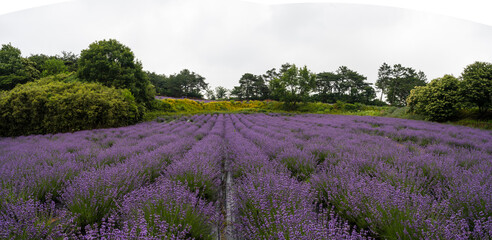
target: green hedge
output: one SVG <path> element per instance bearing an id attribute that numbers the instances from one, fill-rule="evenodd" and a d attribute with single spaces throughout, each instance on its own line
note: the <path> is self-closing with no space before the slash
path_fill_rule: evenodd
<path id="1" fill-rule="evenodd" d="M 418 114 L 425 116 L 426 120 L 437 121 L 441 121 L 439 122 L 450 120 L 455 118 L 462 102 L 462 98 L 459 93 L 460 91 L 460 84 L 459 80 L 451 75 L 445 75 L 444 77 L 435 79 L 425 86 L 420 86 L 413 89 L 407 99 L 407 104 L 409 107 L 409 111 Z"/>
<path id="2" fill-rule="evenodd" d="M 27 84 L 19 85 L 10 91 L 0 94 L 0 135 L 7 136 L 54 133 L 98 128 L 123 126 L 135 123 L 142 119 L 143 113 L 136 103 L 134 98 L 129 90 L 109 88 L 97 83 L 62 82 L 71 75 L 64 74 L 41 79 Z"/>

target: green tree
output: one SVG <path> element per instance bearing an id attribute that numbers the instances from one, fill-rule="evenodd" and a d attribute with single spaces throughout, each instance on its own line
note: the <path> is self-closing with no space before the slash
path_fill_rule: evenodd
<path id="1" fill-rule="evenodd" d="M 79 59 L 78 55 L 75 54 L 71 52 L 62 51 L 62 55 L 59 57 L 56 58 L 63 60 L 65 65 L 67 68 L 69 72 L 76 72 L 78 68 L 78 59 Z"/>
<path id="2" fill-rule="evenodd" d="M 288 105 L 294 105 L 298 102 L 307 101 L 310 93 L 316 86 L 316 74 L 315 74 L 308 70 L 306 66 L 299 69 L 295 65 L 291 65 L 287 70 L 283 71 L 282 75 L 278 78 L 276 78 L 269 83 L 276 85 L 273 87 L 274 91 L 272 94 L 279 96 L 280 100 L 285 102 Z"/>
<path id="3" fill-rule="evenodd" d="M 126 46 L 113 39 L 93 42 L 88 49 L 82 50 L 78 63 L 78 68 L 77 75 L 81 80 L 91 82 L 99 82 L 106 86 L 112 86 L 118 88 L 125 88 L 130 90 L 135 97 L 136 101 L 149 107 L 154 98 L 151 85 L 146 75 L 142 69 L 142 64 L 138 61 L 136 61 L 133 52 Z"/>
<path id="4" fill-rule="evenodd" d="M 33 65 L 41 74 L 43 71 L 43 64 L 48 60 L 54 58 L 53 56 L 49 56 L 44 54 L 33 54 L 28 57 L 28 58 L 33 64 Z"/>
<path id="5" fill-rule="evenodd" d="M 211 100 L 215 100 L 216 99 L 215 94 L 213 89 L 207 88 L 205 91 L 207 99 Z"/>
<path id="6" fill-rule="evenodd" d="M 225 99 L 227 98 L 227 94 L 229 90 L 224 87 L 220 86 L 219 86 L 215 88 L 215 91 L 217 99 Z"/>
<path id="7" fill-rule="evenodd" d="M 475 62 L 465 68 L 461 76 L 462 80 L 461 84 L 462 94 L 466 101 L 473 106 L 477 106 L 482 114 L 487 111 L 490 107 L 492 103 L 492 64 L 487 62 Z"/>
<path id="8" fill-rule="evenodd" d="M 340 66 L 335 73 L 331 72 L 324 72 L 317 74 L 316 84 L 318 93 L 315 97 L 315 99 L 325 102 L 329 102 L 333 103 L 337 101 L 351 102 L 352 103 L 358 102 L 368 104 L 370 104 L 375 97 L 375 91 L 371 85 L 372 84 L 366 82 L 367 78 L 364 76 L 352 70 L 345 66 Z"/>
<path id="9" fill-rule="evenodd" d="M 339 94 L 348 96 L 346 101 L 353 103 L 357 102 L 364 103 L 368 103 L 375 98 L 375 91 L 370 85 L 370 83 L 364 82 L 368 79 L 357 72 L 352 70 L 345 66 L 341 66 L 337 71 L 339 88 L 338 86 Z"/>
<path id="10" fill-rule="evenodd" d="M 231 91 L 231 96 L 234 96 L 240 100 L 243 100 L 243 94 L 242 90 L 239 86 L 235 86 Z"/>
<path id="11" fill-rule="evenodd" d="M 408 67 L 404 67 L 400 64 L 396 64 L 392 67 L 385 63 L 383 63 L 378 72 L 378 79 L 375 86 L 381 90 L 382 94 L 386 95 L 387 100 L 391 105 L 398 106 L 402 106 L 406 105 L 406 100 L 409 95 L 411 90 L 417 86 L 424 86 L 426 83 L 426 78 L 425 74 L 421 71 L 417 71 L 412 68 Z"/>
<path id="12" fill-rule="evenodd" d="M 316 89 L 319 94 L 323 95 L 327 95 L 333 93 L 333 89 L 335 85 L 339 80 L 339 76 L 336 74 L 332 72 L 322 72 L 317 74 L 316 85 L 317 89 Z"/>
<path id="13" fill-rule="evenodd" d="M 166 91 L 169 79 L 163 74 L 158 74 L 154 72 L 149 72 L 147 71 L 146 73 L 149 80 L 151 84 L 155 86 L 156 94 L 162 96 L 167 96 L 167 92 Z"/>
<path id="14" fill-rule="evenodd" d="M 456 116 L 460 106 L 461 98 L 459 92 L 460 83 L 458 79 L 451 75 L 445 75 L 444 77 L 435 79 L 425 86 L 419 86 L 411 90 L 409 97 L 407 99 L 407 103 L 409 107 L 409 111 L 423 115 L 429 120 L 436 121 L 444 121 L 449 120 Z"/>
<path id="15" fill-rule="evenodd" d="M 387 95 L 388 93 L 389 84 L 391 80 L 392 76 L 392 70 L 391 66 L 385 63 L 384 62 L 380 68 L 379 67 L 378 74 L 378 79 L 375 84 L 377 88 L 379 88 L 381 91 L 380 101 L 383 101 L 382 97 L 384 96 L 382 95 Z"/>
<path id="16" fill-rule="evenodd" d="M 279 68 L 278 72 L 276 68 L 269 69 L 271 70 L 266 71 L 266 73 L 262 75 L 262 77 L 267 88 L 265 90 L 263 94 L 263 99 L 270 99 L 279 101 L 281 96 L 281 95 L 278 94 L 281 92 L 279 88 L 282 88 L 279 84 L 278 80 L 282 74 L 286 72 L 292 65 L 293 64 L 287 63 L 281 65 L 280 70 Z"/>
<path id="17" fill-rule="evenodd" d="M 239 87 L 242 93 L 243 98 L 248 100 L 253 98 L 254 95 L 253 90 L 253 85 L 256 80 L 257 80 L 257 76 L 250 73 L 246 73 L 240 78 L 239 83 Z"/>
<path id="18" fill-rule="evenodd" d="M 204 98 L 202 93 L 208 89 L 208 85 L 205 81 L 205 78 L 198 74 L 187 69 L 183 69 L 177 74 L 170 75 L 165 88 L 167 93 L 166 96 L 175 97 L 201 98 Z"/>
<path id="19" fill-rule="evenodd" d="M 249 100 L 253 99 L 257 100 L 262 99 L 266 99 L 268 96 L 269 90 L 266 84 L 265 85 L 265 81 L 261 75 L 255 75 L 250 73 L 246 73 L 245 72 L 239 81 L 240 85 L 238 91 L 241 91 L 241 94 L 244 99 L 248 99 Z"/>
<path id="20" fill-rule="evenodd" d="M 0 50 L 0 90 L 9 90 L 13 88 L 18 84 L 22 84 L 33 80 L 39 78 L 39 71 L 35 67 L 33 62 L 28 59 L 22 57 L 19 49 L 14 47 L 10 44 L 3 44 Z"/>
<path id="21" fill-rule="evenodd" d="M 52 58 L 47 60 L 42 64 L 42 68 L 43 70 L 41 73 L 41 77 L 45 77 L 50 75 L 54 75 L 62 73 L 69 71 L 68 70 L 67 66 L 65 66 L 65 62 L 63 60 L 54 58 Z"/>

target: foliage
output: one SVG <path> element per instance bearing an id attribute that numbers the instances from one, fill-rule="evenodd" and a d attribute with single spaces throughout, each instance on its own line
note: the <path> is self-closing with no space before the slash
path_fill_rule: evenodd
<path id="1" fill-rule="evenodd" d="M 187 69 L 183 69 L 180 73 L 169 76 L 170 89 L 175 88 L 179 90 L 177 92 L 173 92 L 166 96 L 178 97 L 201 98 L 203 98 L 202 91 L 206 89 L 208 85 L 205 81 L 205 78 L 200 75 L 195 73 L 196 72 L 191 72 Z"/>
<path id="2" fill-rule="evenodd" d="M 459 106 L 461 99 L 459 95 L 459 83 L 458 79 L 450 75 L 446 75 L 443 77 L 432 80 L 428 85 L 414 88 L 407 99 L 407 103 L 409 107 L 409 111 L 426 116 L 427 120 L 438 121 L 445 121 L 455 117 L 458 112 Z"/>
<path id="3" fill-rule="evenodd" d="M 215 88 L 216 98 L 219 99 L 226 99 L 228 96 L 227 95 L 229 91 L 229 90 L 224 87 L 220 86 L 219 86 Z"/>
<path id="4" fill-rule="evenodd" d="M 155 95 L 146 74 L 143 72 L 141 63 L 135 60 L 133 52 L 126 46 L 113 39 L 93 42 L 88 49 L 82 50 L 78 64 L 78 68 L 77 75 L 81 80 L 89 82 L 99 82 L 106 86 L 124 89 L 129 89 L 134 96 L 136 101 L 149 107 Z"/>
<path id="5" fill-rule="evenodd" d="M 124 90 L 105 87 L 97 83 L 85 83 L 77 82 L 67 83 L 59 81 L 70 77 L 70 75 L 64 74 L 45 78 L 19 86 L 1 96 L 0 101 L 0 135 L 7 136 L 53 133 L 107 127 L 114 127 L 132 124 L 141 119 L 141 112 L 138 108 L 132 95 L 128 90 Z"/>
<path id="6" fill-rule="evenodd" d="M 150 80 L 152 84 L 156 86 L 156 93 L 162 96 L 174 97 L 203 98 L 202 92 L 208 90 L 208 85 L 205 81 L 205 78 L 198 74 L 187 69 L 182 69 L 179 73 L 171 75 L 168 77 L 163 74 L 157 74 L 153 72 L 148 72 L 146 73 Z"/>
<path id="7" fill-rule="evenodd" d="M 68 69 L 65 65 L 63 60 L 59 59 L 52 58 L 45 61 L 42 66 L 43 71 L 41 73 L 41 77 L 45 77 L 47 76 L 54 75 L 66 72 L 68 71 Z"/>
<path id="8" fill-rule="evenodd" d="M 270 83 L 273 95 L 279 96 L 280 100 L 286 103 L 286 105 L 294 105 L 298 102 L 304 101 L 304 102 L 308 100 L 309 94 L 316 85 L 316 75 L 308 70 L 306 66 L 302 68 L 298 68 L 294 65 L 292 65 L 278 78 L 274 78 Z"/>
<path id="9" fill-rule="evenodd" d="M 462 74 L 461 91 L 462 95 L 472 106 L 476 106 L 479 108 L 480 112 L 485 113 L 489 109 L 492 104 L 492 63 L 482 62 L 475 62 L 465 68 Z"/>
<path id="10" fill-rule="evenodd" d="M 382 95 L 386 95 L 387 101 L 393 106 L 402 106 L 406 105 L 406 100 L 410 93 L 413 88 L 417 86 L 424 86 L 426 83 L 426 78 L 425 74 L 421 71 L 417 72 L 412 68 L 408 67 L 404 67 L 400 64 L 396 64 L 392 67 L 385 63 L 378 70 L 378 79 L 376 82 L 376 87 L 382 91 Z"/>
<path id="11" fill-rule="evenodd" d="M 52 73 L 47 75 L 52 75 L 63 72 L 76 72 L 78 65 L 77 66 L 78 56 L 71 52 L 62 51 L 62 55 L 49 56 L 44 54 L 33 54 L 27 58 L 33 63 L 33 66 L 41 73 L 46 70 L 50 72 L 48 68 L 53 64 L 44 65 L 48 61 L 52 61 L 54 60 L 61 61 L 65 67 L 64 67 L 63 71 L 57 71 L 55 72 L 51 71 Z M 56 63 L 56 65 L 60 66 L 60 63 Z"/>
<path id="12" fill-rule="evenodd" d="M 216 100 L 215 94 L 213 89 L 208 88 L 205 90 L 205 94 L 208 100 Z"/>
<path id="13" fill-rule="evenodd" d="M 79 56 L 71 52 L 62 51 L 62 55 L 61 56 L 57 56 L 57 58 L 63 60 L 64 62 L 64 64 L 67 68 L 69 72 L 76 72 L 78 68 L 78 62 Z"/>
<path id="14" fill-rule="evenodd" d="M 269 90 L 265 82 L 265 81 L 261 75 L 256 75 L 249 73 L 245 73 L 239 81 L 240 85 L 233 90 L 232 94 L 236 96 L 241 100 L 243 99 L 250 100 L 255 100 L 266 99 L 269 94 Z"/>
<path id="15" fill-rule="evenodd" d="M 316 84 L 318 94 L 312 97 L 319 101 L 333 103 L 337 101 L 343 101 L 351 103 L 360 102 L 358 103 L 370 104 L 376 96 L 375 91 L 371 84 L 366 82 L 367 78 L 364 76 L 350 69 L 345 66 L 341 66 L 335 73 L 329 72 L 324 72 L 317 74 Z"/>
<path id="16" fill-rule="evenodd" d="M 43 70 L 43 65 L 47 60 L 51 59 L 55 58 L 54 57 L 43 54 L 33 54 L 28 57 L 28 59 L 33 63 L 33 67 L 34 67 L 41 73 L 44 69 Z"/>
<path id="17" fill-rule="evenodd" d="M 9 90 L 13 88 L 18 84 L 22 84 L 33 80 L 39 77 L 39 71 L 34 67 L 34 63 L 28 59 L 21 57 L 21 51 L 10 44 L 3 44 L 0 50 L 0 90 Z"/>
<path id="18" fill-rule="evenodd" d="M 207 114 L 177 117 L 166 123 L 155 121 L 124 127 L 60 134 L 7 138 L 0 138 L 0 234 L 3 239 L 212 239 L 218 236 L 231 236 L 240 239 L 490 239 L 492 235 L 491 160 L 490 144 L 492 137 L 489 131 L 428 122 L 386 118 L 313 114 L 276 114 Z M 61 197 L 47 196 L 39 203 L 34 194 L 41 191 L 58 192 Z M 207 196 L 208 187 L 215 189 L 217 202 Z M 189 174 L 185 180 L 174 181 L 183 174 Z M 34 190 L 25 195 L 28 199 L 19 196 L 28 189 Z M 47 177 L 56 184 L 42 184 Z M 230 105 L 247 104 L 228 101 Z M 358 104 L 346 104 L 350 109 Z M 62 174 L 71 170 L 71 175 Z"/>

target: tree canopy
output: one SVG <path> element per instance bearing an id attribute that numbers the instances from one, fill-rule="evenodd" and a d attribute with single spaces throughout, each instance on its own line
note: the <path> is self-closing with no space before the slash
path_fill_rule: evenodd
<path id="1" fill-rule="evenodd" d="M 456 116 L 462 99 L 459 94 L 459 86 L 460 84 L 458 79 L 451 75 L 445 75 L 444 77 L 435 79 L 425 86 L 419 86 L 411 90 L 409 97 L 407 99 L 407 103 L 411 112 L 423 115 L 429 120 L 438 121 L 446 121 Z"/>
<path id="2" fill-rule="evenodd" d="M 198 74 L 187 69 L 182 69 L 179 73 L 171 75 L 168 77 L 162 74 L 159 74 L 148 72 L 147 73 L 151 82 L 156 86 L 156 90 L 159 95 L 178 98 L 182 97 L 195 98 L 203 98 L 203 93 L 208 89 L 208 85 L 205 81 L 205 78 Z"/>
<path id="3" fill-rule="evenodd" d="M 343 101 L 353 103 L 358 102 L 368 104 L 375 98 L 375 92 L 371 84 L 366 82 L 367 78 L 364 76 L 352 70 L 345 66 L 340 66 L 335 73 L 331 72 L 324 72 L 317 74 L 316 85 L 316 93 L 315 98 L 320 101 L 333 103 L 337 101 Z"/>
<path id="4" fill-rule="evenodd" d="M 411 90 L 417 86 L 424 86 L 427 80 L 425 74 L 421 71 L 417 71 L 412 68 L 408 67 L 404 67 L 400 64 L 396 64 L 392 67 L 385 63 L 378 70 L 378 78 L 376 82 L 376 87 L 381 90 L 382 94 L 386 95 L 386 99 L 391 105 L 398 106 L 402 106 L 406 105 L 406 100 L 409 95 Z"/>
<path id="5" fill-rule="evenodd" d="M 278 96 L 280 101 L 283 101 L 287 104 L 292 104 L 294 105 L 298 102 L 307 101 L 310 93 L 316 86 L 316 74 L 312 73 L 306 66 L 299 68 L 294 64 L 287 69 L 278 77 L 274 78 L 270 83 L 272 92 L 273 95 Z"/>
<path id="6" fill-rule="evenodd" d="M 130 48 L 113 39 L 93 42 L 88 49 L 82 50 L 78 64 L 78 68 L 77 75 L 81 80 L 91 82 L 99 82 L 106 86 L 112 86 L 118 88 L 125 88 L 130 90 L 135 97 L 136 101 L 149 106 L 154 97 L 153 89 L 146 75 L 142 69 L 142 64 L 138 61 L 136 61 L 133 53 Z"/>
<path id="7" fill-rule="evenodd" d="M 461 76 L 462 80 L 462 94 L 467 102 L 473 106 L 477 106 L 482 113 L 487 111 L 490 107 L 492 103 L 492 64 L 485 62 L 475 62 L 475 63 L 468 65 L 464 70 Z"/>
<path id="8" fill-rule="evenodd" d="M 229 90 L 224 87 L 220 86 L 219 86 L 215 88 L 215 94 L 217 99 L 223 99 L 227 98 L 227 93 L 228 95 Z"/>
<path id="9" fill-rule="evenodd" d="M 10 44 L 3 44 L 0 50 L 0 90 L 9 90 L 13 88 L 18 84 L 23 84 L 38 78 L 40 73 L 35 67 L 33 62 L 28 59 L 21 56 L 21 51 Z"/>
<path id="10" fill-rule="evenodd" d="M 246 73 L 240 78 L 239 83 L 240 85 L 234 89 L 232 93 L 240 99 L 257 100 L 262 100 L 268 98 L 269 94 L 269 89 L 265 82 L 264 78 L 260 75 L 255 75 L 250 73 Z"/>

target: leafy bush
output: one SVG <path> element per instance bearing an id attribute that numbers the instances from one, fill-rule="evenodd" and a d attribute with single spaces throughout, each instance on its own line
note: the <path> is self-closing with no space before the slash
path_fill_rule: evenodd
<path id="1" fill-rule="evenodd" d="M 82 80 L 89 82 L 99 82 L 106 86 L 125 89 L 129 89 L 134 96 L 136 101 L 143 104 L 147 107 L 150 107 L 151 103 L 154 99 L 155 94 L 155 90 L 148 79 L 147 75 L 143 72 L 141 63 L 135 59 L 134 55 L 130 48 L 113 39 L 93 42 L 88 49 L 82 50 L 78 64 L 77 76 Z"/>
<path id="2" fill-rule="evenodd" d="M 54 58 L 53 59 L 49 59 L 44 62 L 42 66 L 43 70 L 44 69 L 41 74 L 41 77 L 47 77 L 45 76 L 55 75 L 61 73 L 67 72 L 69 70 L 68 69 L 65 65 L 63 60 L 62 59 L 58 59 Z"/>
<path id="3" fill-rule="evenodd" d="M 39 77 L 39 71 L 34 67 L 34 63 L 28 59 L 21 57 L 21 51 L 10 44 L 3 44 L 0 50 L 0 90 L 9 90 L 13 88 L 18 84 L 22 84 L 33 80 Z"/>
<path id="4" fill-rule="evenodd" d="M 462 74 L 461 93 L 465 100 L 473 106 L 477 106 L 481 113 L 485 113 L 492 105 L 492 63 L 484 62 L 475 62 L 465 68 Z"/>
<path id="5" fill-rule="evenodd" d="M 417 87 L 411 91 L 410 95 L 407 100 L 407 103 L 411 112 L 424 115 L 428 120 L 439 121 L 445 121 L 455 117 L 458 112 L 460 100 L 459 91 L 459 83 L 458 79 L 450 75 L 445 75 L 444 77 L 435 79 L 433 80 L 426 86 Z"/>
<path id="6" fill-rule="evenodd" d="M 172 112 L 176 112 L 176 110 L 173 105 L 166 101 L 156 100 L 155 99 L 152 103 L 152 109 L 161 111 Z"/>
<path id="7" fill-rule="evenodd" d="M 45 78 L 22 85 L 17 86 L 12 90 L 0 95 L 0 135 L 9 136 L 63 132 L 106 127 L 117 127 L 135 123 L 142 118 L 142 114 L 129 90 L 109 88 L 97 83 L 87 83 L 75 82 L 67 83 L 61 81 L 71 77 L 65 74 Z"/>

